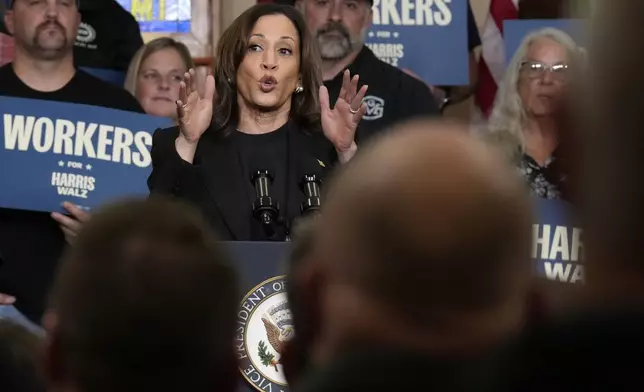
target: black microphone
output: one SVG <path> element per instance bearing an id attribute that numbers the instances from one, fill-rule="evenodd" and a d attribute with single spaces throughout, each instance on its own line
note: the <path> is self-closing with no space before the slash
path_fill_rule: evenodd
<path id="1" fill-rule="evenodd" d="M 253 204 L 253 217 L 261 223 L 269 237 L 275 234 L 275 228 L 272 226 L 278 221 L 279 213 L 279 203 L 273 200 L 273 199 L 270 195 L 270 187 L 274 179 L 274 175 L 268 170 L 264 169 L 254 171 L 251 175 L 251 181 L 255 188 L 256 194 L 256 198 Z"/>
<path id="2" fill-rule="evenodd" d="M 300 173 L 304 173 L 301 178 L 299 185 L 301 190 L 305 196 L 305 200 L 301 204 L 301 211 L 302 215 L 307 215 L 317 213 L 321 207 L 321 191 L 320 191 L 322 180 L 321 171 L 317 163 L 318 162 L 310 161 L 304 168 L 304 170 Z"/>
<path id="3" fill-rule="evenodd" d="M 318 174 L 305 174 L 300 183 L 300 188 L 306 197 L 304 202 L 301 205 L 301 211 L 303 215 L 306 215 L 318 212 L 321 207 L 321 201 L 320 188 L 321 182 Z"/>

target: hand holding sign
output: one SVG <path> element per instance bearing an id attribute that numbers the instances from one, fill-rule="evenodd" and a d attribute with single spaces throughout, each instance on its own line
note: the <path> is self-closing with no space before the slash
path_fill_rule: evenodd
<path id="1" fill-rule="evenodd" d="M 17 168 L 13 170 L 0 170 L 0 207 L 48 212 L 57 211 L 69 216 L 69 211 L 63 208 L 63 202 L 68 201 L 81 206 L 86 210 L 123 197 L 149 196 L 146 180 L 150 174 L 152 135 L 154 129 L 171 127 L 175 121 L 168 118 L 155 117 L 137 113 L 94 106 L 0 96 L 0 156 L 0 168 Z"/>
<path id="2" fill-rule="evenodd" d="M 72 217 L 56 212 L 51 214 L 52 218 L 58 222 L 63 232 L 64 232 L 66 241 L 70 244 L 72 244 L 85 223 L 89 220 L 90 214 L 86 212 L 77 206 L 66 201 L 63 206 L 69 213 Z"/>
<path id="3" fill-rule="evenodd" d="M 201 136 L 209 126 L 212 118 L 213 108 L 213 103 L 215 92 L 215 81 L 212 75 L 207 75 L 205 90 L 202 97 L 198 91 L 194 69 L 191 69 L 184 75 L 185 79 L 180 85 L 180 99 L 176 102 L 177 106 L 177 115 L 180 125 L 181 135 L 187 143 L 196 144 Z"/>
<path id="4" fill-rule="evenodd" d="M 15 301 L 15 297 L 5 294 L 0 293 L 0 305 L 12 305 Z"/>

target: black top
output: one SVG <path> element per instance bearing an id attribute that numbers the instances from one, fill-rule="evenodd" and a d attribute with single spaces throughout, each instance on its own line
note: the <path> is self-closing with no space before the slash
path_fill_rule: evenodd
<path id="1" fill-rule="evenodd" d="M 0 266 L 0 293 L 12 294 L 17 298 L 16 307 L 34 322 L 39 323 L 43 311 L 45 295 L 52 279 L 53 273 L 65 244 L 63 234 L 57 224 L 47 213 L 5 209 L 0 209 L 0 256 L 3 260 Z M 79 70 L 69 83 L 59 90 L 52 92 L 42 92 L 31 89 L 18 78 L 10 63 L 0 68 L 0 95 L 24 98 L 85 104 L 138 112 L 144 112 L 131 94 L 123 90 Z"/>
<path id="2" fill-rule="evenodd" d="M 266 134 L 248 134 L 241 132 L 232 132 L 230 136 L 232 140 L 232 145 L 236 150 L 242 173 L 246 173 L 245 200 L 250 207 L 256 199 L 256 190 L 254 184 L 251 180 L 252 174 L 258 171 L 268 171 L 273 177 L 269 194 L 276 202 L 282 218 L 292 216 L 285 209 L 289 204 L 286 198 L 288 194 L 287 185 L 291 180 L 287 178 L 288 174 L 288 145 L 289 140 L 288 129 L 288 123 L 277 130 Z M 274 233 L 270 236 L 258 221 L 252 216 L 252 208 L 248 208 L 246 219 L 250 222 L 252 239 L 261 240 L 284 239 L 286 235 L 286 225 L 278 225 Z"/>
<path id="3" fill-rule="evenodd" d="M 144 46 L 138 23 L 132 14 L 125 10 L 116 0 L 93 0 L 91 1 L 80 1 L 81 24 L 79 28 L 79 32 L 75 42 L 74 56 L 75 64 L 79 67 L 85 67 L 109 69 L 126 72 L 130 62 L 138 49 Z"/>
<path id="4" fill-rule="evenodd" d="M 233 127 L 220 132 L 212 127 L 200 138 L 193 164 L 183 161 L 176 151 L 175 144 L 179 131 L 177 127 L 156 131 L 153 138 L 152 155 L 153 172 L 147 182 L 153 194 L 172 195 L 192 204 L 200 210 L 218 234 L 221 240 L 248 241 L 285 240 L 287 227 L 301 215 L 300 207 L 306 198 L 299 185 L 304 174 L 314 174 L 324 178 L 337 160 L 337 154 L 332 145 L 319 130 L 308 131 L 289 121 L 285 126 L 268 134 L 260 135 L 242 134 Z M 256 197 L 254 187 L 251 181 L 251 173 L 257 169 L 272 171 L 275 177 L 270 194 L 279 204 L 283 227 L 270 237 L 252 216 L 252 204 Z"/>
<path id="5" fill-rule="evenodd" d="M 369 88 L 365 99 L 368 109 L 357 128 L 356 141 L 359 145 L 380 132 L 398 122 L 418 116 L 431 115 L 440 115 L 439 110 L 428 86 L 421 81 L 405 73 L 397 68 L 378 59 L 372 51 L 365 45 L 354 61 L 348 68 L 352 75 L 358 74 L 360 78 L 360 85 L 367 84 Z M 334 79 L 323 82 L 329 91 L 330 102 L 335 102 L 339 95 L 342 83 L 343 73 L 339 73 Z"/>

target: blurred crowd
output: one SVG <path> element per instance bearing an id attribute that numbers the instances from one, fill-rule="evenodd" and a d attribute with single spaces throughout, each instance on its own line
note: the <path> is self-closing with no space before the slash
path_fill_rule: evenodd
<path id="1" fill-rule="evenodd" d="M 65 202 L 66 214 L 0 208 L 0 391 L 234 391 L 255 370 L 239 368 L 246 331 L 237 321 L 240 285 L 236 261 L 222 241 L 265 241 L 292 242 L 286 273 L 288 301 L 294 332 L 269 341 L 280 355 L 265 360 L 284 374 L 292 391 L 415 390 L 527 391 L 548 389 L 639 390 L 644 269 L 637 260 L 642 193 L 638 173 L 643 161 L 638 101 L 639 67 L 644 65 L 636 37 L 644 25 L 644 3 L 634 0 L 604 3 L 593 18 L 588 54 L 564 31 L 548 27 L 527 34 L 507 65 L 488 121 L 475 133 L 469 125 L 440 119 L 444 104 L 465 99 L 477 89 L 475 77 L 469 86 L 429 86 L 412 74 L 379 61 L 364 42 L 372 17 L 370 0 L 298 0 L 289 4 L 259 4 L 246 10 L 221 34 L 211 72 L 201 79 L 187 46 L 171 38 L 157 38 L 143 45 L 135 20 L 113 1 L 14 0 L 5 5 L 3 30 L 14 40 L 11 61 L 0 67 L 0 96 L 94 105 L 169 118 L 174 126 L 154 131 L 149 199 L 118 201 L 91 213 Z M 585 284 L 552 294 L 531 266 L 535 198 L 567 201 L 584 227 Z M 308 215 L 299 180 L 312 174 L 325 179 L 321 206 Z M 246 177 L 269 164 L 275 205 Z M 119 69 L 125 73 L 124 86 L 93 76 L 82 67 Z M 118 35 L 90 18 L 110 12 L 122 27 Z M 88 25 L 100 42 L 78 46 L 79 31 Z M 470 68 L 475 69 L 478 34 L 469 34 Z M 373 113 L 375 97 L 387 104 Z"/>

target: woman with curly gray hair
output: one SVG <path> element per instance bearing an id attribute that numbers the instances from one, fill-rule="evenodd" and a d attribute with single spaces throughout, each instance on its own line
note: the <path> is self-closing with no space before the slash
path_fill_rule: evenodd
<path id="1" fill-rule="evenodd" d="M 529 185 L 533 194 L 543 198 L 560 198 L 562 187 L 566 180 L 566 173 L 562 168 L 561 159 L 562 141 L 569 136 L 562 132 L 562 112 L 566 106 L 564 102 L 574 78 L 582 62 L 582 52 L 573 39 L 563 31 L 552 28 L 546 28 L 531 33 L 524 39 L 511 61 L 498 91 L 494 107 L 488 125 L 488 136 L 493 143 L 498 144 L 517 166 Z"/>

